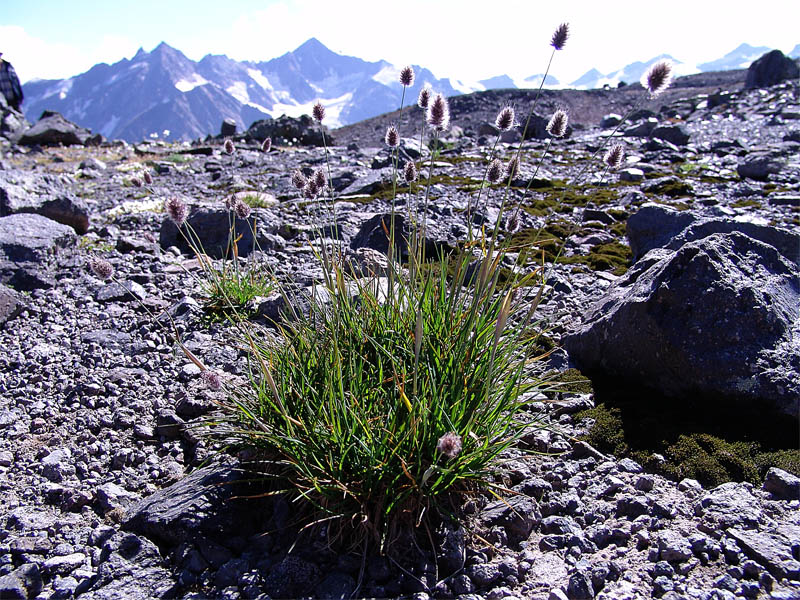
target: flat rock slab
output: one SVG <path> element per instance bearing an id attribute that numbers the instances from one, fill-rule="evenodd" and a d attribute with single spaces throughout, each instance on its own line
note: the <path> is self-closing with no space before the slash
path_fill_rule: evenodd
<path id="1" fill-rule="evenodd" d="M 251 526 L 254 521 L 247 516 L 257 503 L 250 500 L 232 500 L 237 482 L 246 476 L 242 470 L 226 465 L 218 465 L 200 469 L 174 484 L 157 492 L 128 509 L 128 517 L 124 524 L 125 529 L 144 535 L 158 543 L 177 544 L 186 541 L 195 541 L 202 536 L 217 538 L 228 535 L 246 520 Z"/>
<path id="2" fill-rule="evenodd" d="M 768 569 L 773 575 L 780 579 L 786 578 L 800 580 L 800 563 L 794 557 L 792 551 L 792 541 L 777 531 L 753 531 L 731 528 L 727 532 L 739 545 L 748 557 L 758 562 Z"/>
<path id="3" fill-rule="evenodd" d="M 35 213 L 71 227 L 79 234 L 84 234 L 88 230 L 89 224 L 88 206 L 84 200 L 75 196 L 70 190 L 69 182 L 62 176 L 34 173 L 17 170 L 0 170 L 0 217 L 18 213 Z"/>

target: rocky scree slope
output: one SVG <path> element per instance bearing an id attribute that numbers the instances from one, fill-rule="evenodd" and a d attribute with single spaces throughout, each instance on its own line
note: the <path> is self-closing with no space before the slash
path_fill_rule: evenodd
<path id="1" fill-rule="evenodd" d="M 265 155 L 242 138 L 231 157 L 217 145 L 111 144 L 30 149 L 5 142 L 0 183 L 0 373 L 0 490 L 0 596 L 17 598 L 288 597 L 587 598 L 800 598 L 800 478 L 779 468 L 770 469 L 763 480 L 704 487 L 691 477 L 675 481 L 647 472 L 636 461 L 603 453 L 578 439 L 593 424 L 580 414 L 595 404 L 592 394 L 571 392 L 531 398 L 529 416 L 551 426 L 531 433 L 496 472 L 496 481 L 515 492 L 502 501 L 480 496 L 463 506 L 467 527 L 444 522 L 433 536 L 434 548 L 398 555 L 364 557 L 330 549 L 325 539 L 306 535 L 288 552 L 296 538 L 290 506 L 281 499 L 245 504 L 234 497 L 248 490 L 235 463 L 222 457 L 188 425 L 213 409 L 213 394 L 200 386 L 197 368 L 177 352 L 161 317 L 152 318 L 130 295 L 136 295 L 153 314 L 169 311 L 191 351 L 230 378 L 244 375 L 245 364 L 228 326 L 204 320 L 197 260 L 177 247 L 161 210 L 164 198 L 175 193 L 191 200 L 194 216 L 211 215 L 200 235 L 209 240 L 228 228 L 223 200 L 236 192 L 254 204 L 262 248 L 249 257 L 268 265 L 287 285 L 308 286 L 321 277 L 305 236 L 316 226 L 316 212 L 290 184 L 292 170 L 323 165 L 322 149 L 280 147 Z M 553 268 L 543 308 L 555 340 L 580 326 L 592 305 L 625 276 L 631 252 L 625 225 L 630 216 L 655 203 L 664 228 L 675 231 L 654 247 L 658 253 L 686 228 L 675 220 L 724 220 L 740 236 L 752 225 L 789 233 L 798 226 L 800 89 L 795 81 L 764 89 L 723 91 L 677 99 L 660 110 L 650 105 L 620 132 L 630 161 L 603 183 L 593 176 L 564 195 L 563 188 L 598 147 L 615 117 L 599 120 L 556 145 L 527 195 L 522 195 L 543 142 L 532 140 L 523 145 L 524 165 L 512 192 L 526 207 L 516 242 L 522 244 L 540 227 L 566 239 L 564 262 Z M 437 225 L 430 235 L 437 246 L 456 246 L 467 237 L 468 228 L 495 224 L 500 193 L 490 189 L 488 208 L 466 223 L 463 211 L 482 176 L 491 136 L 466 126 L 437 157 L 428 220 Z M 330 149 L 338 219 L 322 228 L 351 250 L 365 222 L 389 209 L 390 161 L 378 132 Z M 112 262 L 120 283 L 102 283 L 87 270 L 87 254 L 95 252 Z M 559 348 L 542 366 L 563 373 L 570 365 L 570 357 Z M 411 139 L 404 139 L 402 153 L 412 158 L 428 155 Z M 155 180 L 148 189 L 130 183 L 146 169 Z M 35 198 L 60 205 L 69 218 L 45 210 Z M 255 319 L 271 310 L 267 300 L 254 304 Z M 507 159 L 516 147 L 502 142 L 498 152 Z M 400 206 L 412 198 L 401 187 Z M 404 120 L 401 134 L 414 137 Z"/>

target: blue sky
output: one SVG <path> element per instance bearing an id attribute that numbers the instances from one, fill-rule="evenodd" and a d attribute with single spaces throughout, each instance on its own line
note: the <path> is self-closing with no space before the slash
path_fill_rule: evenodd
<path id="1" fill-rule="evenodd" d="M 800 42 L 800 11 L 795 0 L 761 0 L 745 9 L 717 0 L 672 0 L 668 3 L 620 0 L 616 2 L 583 1 L 539 2 L 531 0 L 503 0 L 493 3 L 464 0 L 400 0 L 391 3 L 380 0 L 116 0 L 0 0 L 0 51 L 14 65 L 23 82 L 35 78 L 65 78 L 85 71 L 94 64 L 130 58 L 140 46 L 149 51 L 163 40 L 196 61 L 208 53 L 225 54 L 238 60 L 268 60 L 291 50 L 313 36 L 336 52 L 371 60 L 384 59 L 399 65 L 410 63 L 429 67 L 436 75 L 475 80 L 506 73 L 519 78 L 543 72 L 549 57 L 549 36 L 561 21 L 569 22 L 573 33 L 564 50 L 558 54 L 551 72 L 562 81 L 572 81 L 594 66 L 604 73 L 665 52 L 689 64 L 717 59 L 743 42 L 789 51 Z"/>

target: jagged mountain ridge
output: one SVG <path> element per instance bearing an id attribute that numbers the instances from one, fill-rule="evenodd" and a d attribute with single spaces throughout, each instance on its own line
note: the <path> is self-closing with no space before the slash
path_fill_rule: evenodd
<path id="1" fill-rule="evenodd" d="M 288 114 L 293 117 L 309 113 L 314 102 L 321 99 L 327 110 L 326 124 L 333 126 L 354 122 L 396 109 L 401 86 L 397 80 L 398 68 L 385 61 L 370 62 L 334 53 L 313 37 L 293 51 L 266 62 L 235 61 L 223 55 L 207 55 L 197 63 L 163 42 L 150 53 L 141 50 L 130 60 L 124 59 L 112 65 L 98 64 L 87 72 L 65 80 L 39 80 L 25 84 L 25 112 L 28 119 L 34 122 L 43 110 L 56 110 L 70 120 L 110 138 L 137 141 L 150 136 L 173 140 L 189 140 L 218 132 L 222 119 L 233 118 L 242 129 L 256 120 Z M 472 90 L 450 80 L 436 78 L 429 70 L 415 65 L 416 79 L 406 96 L 406 103 L 414 102 L 420 88 L 426 84 L 449 96 Z"/>
<path id="2" fill-rule="evenodd" d="M 29 121 L 35 121 L 44 110 L 57 110 L 68 119 L 112 139 L 123 139 L 133 142 L 150 137 L 172 140 L 189 140 L 217 133 L 223 119 L 232 118 L 242 130 L 257 120 L 286 114 L 293 116 L 308 114 L 315 100 L 323 101 L 327 111 L 326 124 L 331 127 L 354 123 L 396 109 L 402 87 L 397 80 L 398 66 L 382 61 L 371 62 L 333 52 L 316 39 L 312 38 L 294 50 L 267 62 L 237 61 L 222 55 L 207 55 L 197 63 L 163 42 L 150 52 L 140 49 L 134 57 L 112 64 L 100 63 L 84 73 L 64 80 L 37 80 L 24 84 L 26 101 L 23 107 Z M 414 103 L 420 87 L 427 85 L 448 96 L 499 88 L 538 87 L 543 75 L 533 75 L 521 81 L 502 75 L 471 83 L 436 77 L 429 69 L 414 65 L 416 77 L 413 87 L 406 92 L 405 105 Z M 669 55 L 662 55 L 645 62 L 636 62 L 606 75 L 593 68 L 568 86 L 579 89 L 592 89 L 637 81 L 653 62 Z M 742 45 L 721 59 L 695 67 L 676 61 L 678 75 L 713 69 L 740 68 L 742 63 L 754 59 L 754 52 L 768 49 Z M 563 87 L 549 74 L 544 87 L 552 88 Z M 800 44 L 792 53 L 800 52 Z"/>

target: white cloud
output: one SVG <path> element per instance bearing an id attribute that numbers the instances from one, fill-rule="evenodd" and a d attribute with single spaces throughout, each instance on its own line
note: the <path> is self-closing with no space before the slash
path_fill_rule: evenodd
<path id="1" fill-rule="evenodd" d="M 48 41 L 31 35 L 21 26 L 0 26 L 0 39 L 2 43 L 3 58 L 11 63 L 23 83 L 35 78 L 42 79 L 57 79 L 66 78 L 86 71 L 99 62 L 112 62 L 131 57 L 136 51 L 137 47 L 132 40 L 123 36 L 103 35 L 86 49 L 69 44 Z"/>

